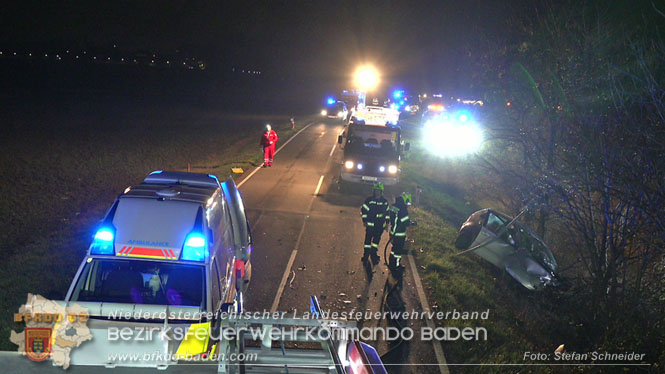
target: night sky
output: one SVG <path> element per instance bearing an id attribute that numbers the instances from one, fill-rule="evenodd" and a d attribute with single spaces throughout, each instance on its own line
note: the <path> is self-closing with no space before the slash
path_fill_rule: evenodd
<path id="1" fill-rule="evenodd" d="M 327 77 L 343 86 L 349 81 L 350 74 L 360 62 L 374 63 L 384 75 L 384 82 L 420 89 L 436 89 L 452 82 L 471 57 L 483 51 L 474 51 L 475 40 L 502 34 L 503 20 L 525 4 L 523 0 L 499 1 L 471 1 L 412 1 L 408 2 L 366 1 L 245 1 L 241 2 L 151 1 L 12 2 L 4 5 L 0 17 L 0 44 L 20 47 L 109 48 L 116 43 L 118 50 L 169 53 L 178 50 L 206 59 L 209 64 L 258 67 L 267 72 L 305 79 Z"/>

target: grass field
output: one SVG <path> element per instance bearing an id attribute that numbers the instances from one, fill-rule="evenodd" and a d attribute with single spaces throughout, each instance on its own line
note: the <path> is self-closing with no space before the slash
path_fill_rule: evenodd
<path id="1" fill-rule="evenodd" d="M 216 174 L 222 180 L 231 175 L 230 166 L 240 166 L 247 170 L 262 162 L 259 146 L 259 137 L 266 122 L 271 122 L 284 142 L 305 124 L 310 118 L 296 117 L 297 129 L 291 131 L 287 116 L 231 115 L 208 109 L 162 105 L 143 108 L 131 107 L 125 112 L 114 112 L 101 104 L 99 108 L 49 108 L 36 106 L 30 110 L 20 108 L 4 112 L 2 118 L 11 130 L 2 135 L 3 156 L 0 162 L 1 193 L 0 212 L 3 229 L 0 233 L 0 287 L 3 291 L 0 300 L 0 338 L 0 350 L 12 350 L 16 347 L 8 341 L 10 329 L 20 331 L 22 327 L 11 322 L 13 314 L 25 300 L 27 293 L 47 295 L 66 291 L 91 240 L 95 227 L 117 195 L 129 185 L 139 183 L 150 171 L 159 169 L 186 170 Z"/>
<path id="2" fill-rule="evenodd" d="M 436 322 L 441 326 L 483 328 L 487 329 L 487 341 L 463 341 L 446 342 L 443 346 L 447 361 L 454 364 L 523 363 L 524 351 L 552 353 L 557 346 L 567 341 L 567 327 L 560 331 L 558 324 L 562 322 L 547 295 L 528 292 L 510 277 L 474 255 L 458 255 L 454 243 L 460 226 L 472 212 L 485 207 L 477 204 L 491 204 L 474 190 L 474 169 L 464 163 L 473 163 L 472 159 L 451 160 L 439 159 L 420 149 L 416 131 L 406 132 L 411 138 L 413 149 L 403 167 L 403 182 L 409 191 L 415 191 L 418 185 L 422 190 L 419 206 L 413 208 L 412 215 L 419 223 L 411 232 L 411 249 L 426 287 L 428 298 L 434 309 L 439 311 L 478 312 L 489 310 L 489 318 L 485 320 L 442 320 Z M 512 373 L 517 372 L 550 373 L 553 369 L 546 367 L 536 367 L 523 372 L 519 367 L 453 366 L 450 370 L 454 373 Z M 496 203 L 491 206 L 497 208 Z"/>

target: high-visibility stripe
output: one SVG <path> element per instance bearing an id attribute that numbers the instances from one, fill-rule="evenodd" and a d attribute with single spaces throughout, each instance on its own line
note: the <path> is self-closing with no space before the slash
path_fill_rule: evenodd
<path id="1" fill-rule="evenodd" d="M 402 219 L 401 217 L 401 222 L 404 222 L 409 219 L 409 218 L 408 214 L 406 217 L 405 215 Z"/>
<path id="2" fill-rule="evenodd" d="M 406 232 L 401 232 L 399 233 L 394 233 L 394 237 L 395 236 L 399 237 L 406 236 Z"/>
<path id="3" fill-rule="evenodd" d="M 364 248 L 371 248 L 371 245 L 364 245 Z"/>
<path id="4" fill-rule="evenodd" d="M 363 218 L 367 218 L 367 215 L 366 214 L 362 214 L 361 217 Z"/>
<path id="5" fill-rule="evenodd" d="M 374 225 L 374 223 L 372 222 L 367 222 L 367 225 L 373 227 Z"/>
<path id="6" fill-rule="evenodd" d="M 362 207 L 367 210 L 371 209 L 370 208 L 367 204 L 363 204 L 363 206 Z"/>
<path id="7" fill-rule="evenodd" d="M 210 322 L 206 322 L 204 323 L 199 323 L 190 325 L 184 339 L 180 344 L 176 352 L 176 356 L 183 357 L 192 356 L 206 352 L 207 350 L 209 338 Z"/>
<path id="8" fill-rule="evenodd" d="M 372 243 L 371 246 L 372 247 L 378 248 L 378 243 Z"/>

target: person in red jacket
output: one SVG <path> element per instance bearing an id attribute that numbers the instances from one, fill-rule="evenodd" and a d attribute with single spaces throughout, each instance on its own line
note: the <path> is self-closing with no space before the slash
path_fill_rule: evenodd
<path id="1" fill-rule="evenodd" d="M 263 133 L 260 144 L 263 150 L 264 154 L 264 162 L 263 167 L 271 167 L 273 163 L 273 159 L 275 152 L 276 143 L 278 140 L 278 136 L 274 130 L 272 130 L 271 125 L 267 124 L 266 127 L 266 131 Z"/>

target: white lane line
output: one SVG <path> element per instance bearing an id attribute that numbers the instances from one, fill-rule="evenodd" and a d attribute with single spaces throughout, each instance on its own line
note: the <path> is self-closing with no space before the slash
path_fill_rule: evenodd
<path id="1" fill-rule="evenodd" d="M 413 276 L 415 285 L 420 303 L 426 316 L 431 312 L 431 310 L 427 300 L 415 262 L 411 253 L 407 257 L 409 261 L 410 269 Z M 439 370 L 441 374 L 450 374 L 447 366 L 447 362 L 444 355 L 441 344 L 435 339 L 432 339 L 433 346 L 438 365 Z M 427 327 L 434 330 L 435 326 L 431 318 L 426 318 Z"/>
<path id="2" fill-rule="evenodd" d="M 324 175 L 321 175 L 314 194 L 311 199 L 304 219 L 293 250 L 285 269 L 276 294 L 271 307 L 271 313 L 275 312 L 279 306 L 280 301 L 289 275 L 296 257 L 300 244 L 302 238 L 304 234 L 307 222 L 308 222 L 314 201 L 322 185 L 324 179 Z M 327 170 L 330 159 L 330 155 L 324 168 Z"/>
<path id="3" fill-rule="evenodd" d="M 281 147 L 276 150 L 275 155 L 279 152 L 290 142 L 297 136 L 313 124 L 317 122 L 315 121 L 308 124 L 300 130 L 285 142 Z M 262 168 L 262 166 L 258 166 L 246 177 L 236 185 L 238 189 L 256 173 Z"/>
<path id="4" fill-rule="evenodd" d="M 316 188 L 314 194 L 314 196 L 317 196 L 319 192 L 321 186 L 324 178 L 324 175 L 322 175 L 319 180 Z"/>
<path id="5" fill-rule="evenodd" d="M 335 143 L 330 152 L 329 157 L 333 157 L 332 156 L 336 148 L 337 144 L 338 143 Z"/>
<path id="6" fill-rule="evenodd" d="M 319 138 L 324 136 L 326 133 L 325 131 L 321 133 L 319 137 Z"/>

